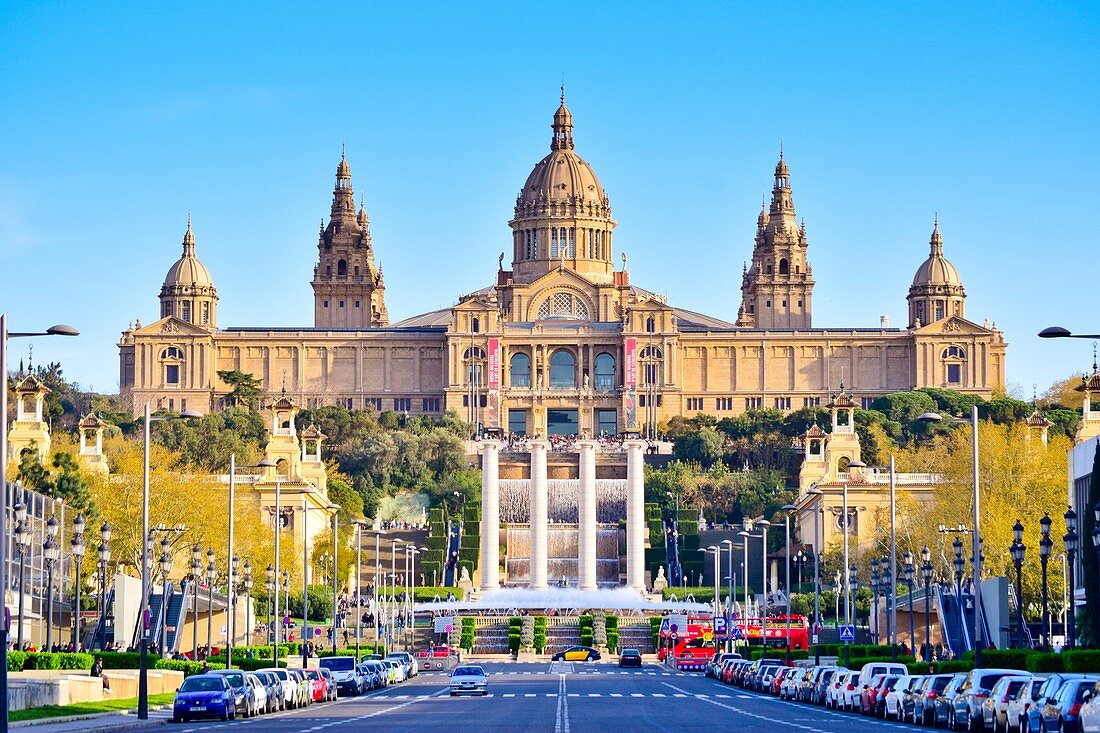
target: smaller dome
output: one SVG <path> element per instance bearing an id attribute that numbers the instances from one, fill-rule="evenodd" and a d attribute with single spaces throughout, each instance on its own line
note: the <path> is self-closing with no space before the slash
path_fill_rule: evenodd
<path id="1" fill-rule="evenodd" d="M 213 288 L 214 284 L 208 269 L 195 255 L 195 240 L 191 227 L 189 220 L 183 243 L 183 256 L 171 266 L 165 278 L 162 292 L 172 291 L 185 287 L 193 289 Z"/>
<path id="2" fill-rule="evenodd" d="M 351 175 L 350 167 L 346 160 L 343 156 L 337 168 L 337 177 L 350 177 Z"/>
<path id="3" fill-rule="evenodd" d="M 789 177 L 790 173 L 789 168 L 781 153 L 780 161 L 777 164 L 775 171 L 775 177 Z"/>
<path id="4" fill-rule="evenodd" d="M 912 285 L 916 288 L 925 287 L 929 285 L 940 285 L 958 287 L 962 287 L 962 281 L 957 270 L 953 264 L 944 257 L 942 237 L 939 231 L 937 220 L 930 241 L 930 255 L 920 266 L 914 276 Z"/>

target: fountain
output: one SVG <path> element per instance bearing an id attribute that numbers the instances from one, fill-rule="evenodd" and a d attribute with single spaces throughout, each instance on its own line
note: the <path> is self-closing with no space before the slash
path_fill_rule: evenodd
<path id="1" fill-rule="evenodd" d="M 551 524 L 548 531 L 548 577 L 555 579 L 562 578 L 567 586 L 576 586 L 579 577 L 578 562 L 578 550 L 579 532 L 577 525 Z M 530 580 L 530 533 L 528 525 L 509 525 L 506 533 L 507 543 L 507 556 L 506 565 L 508 586 L 527 586 Z M 620 585 L 619 541 L 620 532 L 617 526 L 599 526 L 596 531 L 597 548 L 596 555 L 597 584 L 603 587 L 614 587 Z"/>
<path id="2" fill-rule="evenodd" d="M 548 518 L 551 523 L 577 524 L 578 520 L 578 509 L 581 499 L 581 488 L 579 479 L 548 479 Z M 500 503 L 500 521 L 510 523 L 526 523 L 530 521 L 530 479 L 503 479 L 499 481 Z M 597 522 L 603 524 L 615 524 L 626 518 L 627 482 L 623 479 L 596 479 Z"/>

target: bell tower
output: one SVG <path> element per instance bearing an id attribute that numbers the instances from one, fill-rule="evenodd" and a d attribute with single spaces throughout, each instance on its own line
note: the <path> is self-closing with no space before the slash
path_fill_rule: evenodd
<path id="1" fill-rule="evenodd" d="M 742 301 L 737 322 L 738 326 L 754 328 L 811 328 L 813 277 L 807 254 L 808 244 L 805 225 L 797 223 L 790 183 L 790 172 L 781 149 L 775 172 L 770 208 L 763 207 L 758 217 L 757 230 L 751 265 L 743 272 Z"/>
<path id="2" fill-rule="evenodd" d="M 368 216 L 362 204 L 356 212 L 350 168 L 343 153 L 337 170 L 329 223 L 321 226 L 318 245 L 319 255 L 312 282 L 315 298 L 315 326 L 319 328 L 340 328 L 363 329 L 386 326 L 389 322 L 384 300 L 384 284 L 382 272 L 375 263 Z"/>

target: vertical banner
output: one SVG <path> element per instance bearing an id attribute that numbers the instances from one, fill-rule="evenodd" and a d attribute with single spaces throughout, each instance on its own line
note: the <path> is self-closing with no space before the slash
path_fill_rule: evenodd
<path id="1" fill-rule="evenodd" d="M 637 416 L 637 338 L 629 337 L 625 339 L 624 358 L 624 429 L 628 431 L 638 431 Z"/>
<path id="2" fill-rule="evenodd" d="M 489 338 L 488 342 L 487 409 L 487 422 L 489 428 L 501 429 L 500 414 L 501 343 L 499 338 Z"/>

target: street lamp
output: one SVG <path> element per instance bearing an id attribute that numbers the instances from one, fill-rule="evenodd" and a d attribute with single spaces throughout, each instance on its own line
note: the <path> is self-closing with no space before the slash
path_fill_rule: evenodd
<path id="1" fill-rule="evenodd" d="M 815 661 L 815 665 L 820 665 L 819 625 L 821 617 L 820 612 L 820 568 L 819 564 L 821 540 L 820 535 L 824 508 L 815 515 L 814 558 L 814 610 L 813 633 Z M 823 492 L 814 485 L 805 493 L 809 496 L 821 497 Z"/>
<path id="2" fill-rule="evenodd" d="M 51 515 L 46 525 L 47 537 L 42 548 L 44 562 L 47 572 L 47 627 L 45 643 L 45 651 L 52 651 L 53 611 L 53 571 L 60 557 L 60 545 L 55 541 L 61 524 L 55 515 Z M 0 376 L 6 378 L 6 374 Z"/>
<path id="3" fill-rule="evenodd" d="M 785 661 L 789 667 L 792 663 L 792 659 L 790 638 L 791 634 L 791 597 L 790 572 L 790 520 L 791 512 L 797 508 L 791 504 L 787 504 L 780 508 L 785 513 L 784 520 L 785 570 L 786 604 L 786 654 Z"/>
<path id="4" fill-rule="evenodd" d="M 934 412 L 921 414 L 917 419 L 926 422 L 934 422 L 939 421 L 957 424 L 969 424 L 972 432 L 972 502 L 973 506 L 972 547 L 972 571 L 974 590 L 973 594 L 974 612 L 974 634 L 975 668 L 982 668 L 982 650 L 984 642 L 984 626 L 982 622 L 981 582 L 982 570 L 980 517 L 981 511 L 980 492 L 978 424 L 978 408 L 976 404 L 971 406 L 970 420 L 942 416 Z"/>
<path id="5" fill-rule="evenodd" d="M 215 563 L 215 551 L 211 546 L 206 553 L 207 562 L 206 569 L 206 578 L 208 586 L 208 621 L 207 648 L 206 655 L 209 656 L 212 651 L 212 641 L 213 597 L 214 586 L 217 576 L 217 571 Z"/>
<path id="6" fill-rule="evenodd" d="M 98 600 L 99 622 L 96 630 L 103 628 L 104 638 L 93 640 L 93 647 L 98 640 L 101 651 L 105 645 L 107 605 L 108 572 L 111 553 L 109 543 L 112 533 L 109 523 L 105 521 L 100 529 L 101 542 L 97 548 L 97 556 L 100 578 Z"/>
<path id="7" fill-rule="evenodd" d="M 850 567 L 848 577 L 849 585 L 852 596 L 852 618 L 848 620 L 851 623 L 856 620 L 855 605 L 855 601 L 859 587 L 858 569 L 857 565 L 853 563 Z M 849 645 L 845 645 L 845 667 L 849 662 Z"/>
<path id="8" fill-rule="evenodd" d="M 284 599 L 289 599 L 290 585 L 290 571 L 284 568 L 281 572 L 281 584 L 277 585 L 276 594 L 276 598 L 278 598 L 278 589 L 281 587 Z M 281 611 L 276 607 L 276 628 L 279 628 L 282 624 L 282 620 Z M 289 600 L 286 600 L 287 604 L 289 605 Z M 278 638 L 278 634 L 276 634 L 276 638 Z"/>
<path id="9" fill-rule="evenodd" d="M 192 557 L 190 566 L 193 589 L 193 611 L 192 615 L 193 639 L 192 661 L 198 661 L 199 650 L 198 643 L 198 615 L 199 603 L 198 596 L 200 581 L 200 575 L 203 569 L 202 560 L 202 553 L 201 546 L 196 543 L 192 549 Z"/>
<path id="10" fill-rule="evenodd" d="M 931 562 L 931 551 L 927 546 L 923 546 L 921 552 L 922 563 L 921 570 L 922 577 L 924 584 L 925 606 L 925 642 L 924 657 L 925 661 L 931 661 L 932 653 L 930 642 L 930 588 L 933 572 L 933 566 Z M 910 602 L 912 605 L 912 597 L 910 597 Z"/>
<path id="11" fill-rule="evenodd" d="M 272 631 L 272 641 L 274 638 L 274 614 L 273 597 L 275 589 L 275 572 L 273 566 L 269 563 L 265 571 L 265 582 L 264 586 L 267 594 L 266 603 L 267 607 L 268 629 Z M 273 655 L 273 663 L 277 666 L 277 647 L 272 643 Z M 265 633 L 265 642 L 268 636 Z"/>
<path id="12" fill-rule="evenodd" d="M 1077 532 L 1077 515 L 1071 507 L 1063 515 L 1068 532 L 1062 537 L 1067 557 L 1067 582 L 1069 601 L 1066 611 L 1067 633 L 1068 648 L 1074 648 L 1076 644 L 1075 591 L 1074 575 L 1075 567 L 1075 559 L 1079 544 Z"/>
<path id="13" fill-rule="evenodd" d="M 756 521 L 756 526 L 761 529 L 762 545 L 762 591 L 761 634 L 763 645 L 763 650 L 766 655 L 767 648 L 767 633 L 768 597 L 768 561 L 767 532 L 771 524 L 768 520 L 762 518 Z"/>
<path id="14" fill-rule="evenodd" d="M 913 589 L 915 569 L 914 564 L 914 557 L 911 551 L 907 550 L 903 555 L 904 575 L 903 577 L 907 587 L 909 596 L 909 613 L 910 647 L 915 647 L 915 625 L 913 603 Z"/>
<path id="15" fill-rule="evenodd" d="M 251 620 L 252 613 L 251 594 L 254 581 L 252 574 L 252 563 L 247 559 L 244 564 L 244 575 L 242 579 L 242 588 L 244 592 L 246 600 L 246 616 L 245 620 L 246 634 L 246 644 L 252 640 L 250 638 L 253 627 Z"/>
<path id="16" fill-rule="evenodd" d="M 1050 651 L 1050 629 L 1048 585 L 1048 563 L 1053 547 L 1053 542 L 1050 536 L 1052 521 L 1049 515 L 1045 513 L 1043 518 L 1039 521 L 1041 534 L 1039 549 L 1041 568 L 1042 606 L 1042 628 L 1044 649 L 1045 653 Z"/>
<path id="17" fill-rule="evenodd" d="M 72 646 L 74 653 L 80 653 L 80 642 L 79 635 L 80 629 L 79 622 L 81 610 L 81 566 L 87 547 L 84 534 L 86 522 L 81 513 L 73 521 L 73 536 L 70 542 L 72 556 L 75 568 L 76 579 L 74 589 L 75 596 L 73 608 L 73 627 Z"/>
<path id="18" fill-rule="evenodd" d="M 42 332 L 8 332 L 7 313 L 0 313 L 0 523 L 5 533 L 8 514 L 7 474 L 8 470 L 8 382 L 7 347 L 9 338 L 43 336 L 75 336 L 79 333 L 74 327 L 61 324 L 55 325 Z M 0 690 L 8 690 L 7 642 L 10 632 L 10 615 L 5 611 L 0 617 Z M 8 578 L 7 539 L 0 541 L 0 588 L 6 593 L 10 586 Z M 8 733 L 8 701 L 6 692 L 2 696 L 2 714 L 0 718 L 0 733 Z M 22 614 L 20 614 L 20 643 L 22 640 Z M 21 605 L 22 601 L 22 575 L 20 581 Z"/>
<path id="19" fill-rule="evenodd" d="M 845 477 L 842 481 L 842 523 L 843 556 L 842 561 L 844 569 L 849 566 L 849 548 L 850 520 L 848 505 L 848 486 L 851 476 L 852 469 L 859 469 L 866 468 L 866 464 L 860 461 L 849 461 Z M 851 584 L 847 583 L 845 589 L 845 609 L 846 625 L 852 625 L 852 600 L 851 595 L 852 591 Z M 849 662 L 850 642 L 845 641 L 845 667 Z"/>
<path id="20" fill-rule="evenodd" d="M 240 559 L 237 554 L 232 554 L 230 561 L 230 566 L 226 589 L 227 603 L 227 620 L 226 629 L 227 633 L 226 658 L 226 669 L 232 669 L 232 649 L 234 644 L 236 608 L 236 588 Z M 232 501 L 230 505 L 232 510 Z"/>
<path id="21" fill-rule="evenodd" d="M 871 568 L 870 583 L 872 594 L 871 616 L 875 619 L 875 633 L 873 638 L 876 643 L 879 642 L 877 610 L 879 588 L 879 562 L 877 558 L 873 558 L 870 564 Z"/>
<path id="22" fill-rule="evenodd" d="M 964 570 L 965 562 L 962 556 L 963 548 L 963 543 L 957 535 L 952 545 L 955 556 L 953 562 L 956 584 L 956 597 L 960 622 L 960 632 L 965 630 L 965 612 L 962 596 L 962 581 Z"/>
<path id="23" fill-rule="evenodd" d="M 13 507 L 16 524 L 14 531 L 14 538 L 15 546 L 20 555 L 19 572 L 18 632 L 17 637 L 17 649 L 22 650 L 24 645 L 25 593 L 24 583 L 26 572 L 26 557 L 30 548 L 31 534 L 27 521 L 27 512 L 25 504 L 18 502 Z M 6 374 L 0 381 L 6 382 Z"/>
<path id="24" fill-rule="evenodd" d="M 1013 533 L 1013 541 L 1010 547 L 1010 555 L 1016 570 L 1016 603 L 1018 630 L 1018 641 L 1021 646 L 1026 638 L 1023 610 L 1022 587 L 1022 569 L 1026 548 L 1022 540 L 1024 529 L 1021 521 L 1017 519 L 1012 529 Z"/>
<path id="25" fill-rule="evenodd" d="M 170 542 L 166 536 L 160 541 L 161 551 L 159 563 L 162 579 L 162 601 L 161 605 L 162 629 L 161 657 L 165 655 L 167 651 L 167 608 L 168 604 L 167 587 L 168 576 L 172 571 L 174 562 L 170 549 Z"/>

